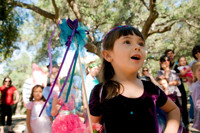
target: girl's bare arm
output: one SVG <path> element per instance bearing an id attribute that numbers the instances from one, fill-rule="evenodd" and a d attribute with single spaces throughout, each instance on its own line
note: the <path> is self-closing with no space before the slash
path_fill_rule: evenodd
<path id="1" fill-rule="evenodd" d="M 102 116 L 96 116 L 90 115 L 91 119 L 91 122 L 94 123 L 100 123 L 101 121 Z"/>
<path id="2" fill-rule="evenodd" d="M 32 110 L 27 109 L 26 116 L 26 121 L 28 133 L 32 133 L 31 126 L 30 125 L 31 111 Z"/>
<path id="3" fill-rule="evenodd" d="M 165 105 L 160 108 L 164 111 L 165 111 L 167 118 L 166 128 L 164 132 L 165 133 L 177 133 L 180 123 L 180 111 L 178 107 L 177 107 L 175 103 L 168 98 L 168 99 Z"/>

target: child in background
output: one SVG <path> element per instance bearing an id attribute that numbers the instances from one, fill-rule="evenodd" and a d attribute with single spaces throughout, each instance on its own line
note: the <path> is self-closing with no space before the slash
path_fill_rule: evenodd
<path id="1" fill-rule="evenodd" d="M 192 97 L 194 105 L 194 115 L 193 128 L 198 129 L 196 130 L 200 130 L 200 62 L 197 62 L 193 63 L 192 69 L 193 75 L 195 79 L 193 79 L 197 82 L 193 83 L 192 88 L 193 92 L 192 90 Z"/>
<path id="2" fill-rule="evenodd" d="M 168 94 L 168 90 L 169 84 L 166 78 L 161 78 L 157 77 L 156 80 L 162 87 L 163 90 L 168 97 L 180 108 L 180 111 L 181 109 L 182 111 L 181 106 L 180 104 L 177 96 L 173 94 Z"/>
<path id="3" fill-rule="evenodd" d="M 156 77 L 156 80 L 161 86 L 166 95 L 168 95 L 168 85 L 169 87 L 168 82 L 166 78 L 162 78 Z"/>
<path id="4" fill-rule="evenodd" d="M 181 77 L 186 79 L 186 83 L 187 81 L 190 85 L 193 79 L 191 68 L 191 67 L 187 65 L 187 63 L 186 58 L 182 56 L 183 57 L 179 57 L 178 62 L 178 70 L 180 71 L 180 75 Z"/>
<path id="5" fill-rule="evenodd" d="M 165 78 L 161 78 L 157 77 L 156 80 L 162 87 L 162 88 L 168 97 L 178 106 L 181 111 L 182 111 L 182 109 L 178 100 L 177 96 L 176 96 L 172 94 L 168 94 L 168 89 L 169 85 L 167 79 Z M 164 131 L 162 129 L 166 128 L 165 127 L 166 116 L 164 114 L 163 116 L 163 111 L 157 108 L 157 113 L 159 125 L 159 131 L 160 133 Z M 183 123 L 181 123 L 180 127 L 179 128 L 178 133 L 187 133 L 187 132 L 186 128 L 182 128 L 185 126 L 181 126 L 185 124 Z"/>
<path id="6" fill-rule="evenodd" d="M 94 86 L 98 84 L 99 82 L 96 77 L 98 75 L 99 69 L 98 64 L 94 61 L 92 61 L 88 63 L 86 67 L 86 72 L 87 76 L 86 74 L 85 84 L 87 96 L 87 100 L 89 103 L 89 98 L 92 90 Z"/>
<path id="7" fill-rule="evenodd" d="M 63 105 L 59 113 L 58 112 L 59 110 L 64 101 L 63 102 L 62 98 L 58 99 L 58 97 L 54 97 L 52 105 L 51 115 L 55 118 L 52 125 L 52 133 L 82 133 L 86 130 L 87 131 L 85 124 L 84 124 L 76 113 L 75 106 L 75 97 L 74 95 L 70 95 L 68 99 L 68 102 Z M 83 132 L 78 132 L 77 129 L 82 129 L 83 131 Z M 57 114 L 58 113 L 58 116 Z"/>
<path id="8" fill-rule="evenodd" d="M 59 67 L 56 61 L 53 60 L 52 63 L 52 71 L 51 75 L 48 74 L 46 87 L 43 90 L 43 95 L 45 99 L 47 99 L 49 95 L 49 93 L 51 89 L 51 88 L 53 85 L 59 70 Z M 56 81 L 55 85 L 49 99 L 48 100 L 49 105 L 46 110 L 47 111 L 47 115 L 49 116 L 52 121 L 53 119 L 52 115 L 51 117 L 51 112 L 53 97 L 59 95 L 60 91 L 60 87 L 63 87 L 60 84 L 60 77 L 58 77 Z M 49 72 L 50 69 L 50 64 L 47 67 Z"/>
<path id="9" fill-rule="evenodd" d="M 54 97 L 52 105 L 51 115 L 55 117 L 55 118 L 52 125 L 52 133 L 90 133 L 90 129 L 82 122 L 79 115 L 80 113 L 75 110 L 75 98 L 73 94 L 69 96 L 68 101 L 68 102 L 63 105 L 59 113 L 58 112 L 60 108 L 64 101 L 63 102 L 62 98 Z M 92 124 L 93 131 L 94 129 L 99 133 L 101 133 L 102 129 L 102 126 L 99 124 Z"/>
<path id="10" fill-rule="evenodd" d="M 27 116 L 26 121 L 27 127 L 25 131 L 25 133 L 51 133 L 51 123 L 50 119 L 47 114 L 46 111 L 43 111 L 42 115 L 39 117 L 40 112 L 45 103 L 45 99 L 42 94 L 43 90 L 43 87 L 40 85 L 35 85 L 32 90 L 31 96 L 30 97 L 30 101 L 27 105 L 26 107 L 27 109 Z"/>
<path id="11" fill-rule="evenodd" d="M 140 31 L 131 26 L 119 26 L 110 31 L 105 37 L 103 41 L 103 48 L 102 55 L 104 59 L 103 60 L 102 71 L 103 69 L 103 83 L 96 85 L 92 91 L 89 104 L 90 109 L 91 119 L 93 123 L 102 123 L 105 125 L 105 129 L 104 129 L 107 133 L 132 132 L 158 133 L 158 125 L 156 113 L 156 106 L 159 107 L 166 112 L 167 118 L 167 125 L 165 131 L 167 133 L 177 133 L 179 125 L 180 119 L 180 112 L 178 108 L 166 95 L 162 90 L 156 86 L 150 81 L 142 81 L 139 79 L 137 77 L 138 70 L 142 67 L 146 56 L 145 44 L 145 40 L 143 36 Z"/>
<path id="12" fill-rule="evenodd" d="M 189 65 L 191 67 L 194 65 L 192 64 L 198 61 L 200 61 L 200 45 L 195 45 L 192 50 L 192 53 L 194 59 L 196 59 L 192 61 Z M 189 111 L 189 118 L 190 116 L 189 121 L 192 122 L 193 122 L 194 116 L 194 105 L 193 100 L 191 94 L 192 96 L 192 86 L 191 88 L 192 84 L 190 87 L 190 93 L 189 97 L 190 105 L 191 105 Z"/>

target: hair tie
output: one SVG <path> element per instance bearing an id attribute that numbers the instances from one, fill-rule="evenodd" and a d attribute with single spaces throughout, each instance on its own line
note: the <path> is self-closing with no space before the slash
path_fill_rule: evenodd
<path id="1" fill-rule="evenodd" d="M 118 26 L 109 31 L 105 36 L 103 40 L 104 41 L 107 37 L 108 35 L 114 31 L 123 27 L 133 27 L 129 25 L 124 25 L 122 26 Z"/>

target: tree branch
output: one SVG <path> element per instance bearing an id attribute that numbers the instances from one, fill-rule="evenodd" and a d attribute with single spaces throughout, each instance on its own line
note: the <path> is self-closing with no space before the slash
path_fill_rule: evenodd
<path id="1" fill-rule="evenodd" d="M 156 10 L 156 7 L 155 2 L 157 1 L 153 0 L 150 0 L 150 13 L 148 18 L 143 27 L 142 32 L 144 36 L 145 40 L 148 36 L 148 33 L 151 27 L 151 26 L 158 17 L 159 14 L 158 13 Z"/>
<path id="2" fill-rule="evenodd" d="M 84 22 L 81 14 L 80 13 L 79 8 L 78 10 L 78 6 L 75 2 L 75 0 L 67 0 L 68 3 L 75 15 L 79 21 L 80 23 L 81 21 L 84 25 Z"/>
<path id="3" fill-rule="evenodd" d="M 147 9 L 147 10 L 151 10 L 150 9 L 146 4 L 144 0 L 141 0 L 141 1 L 143 4 Z"/>
<path id="4" fill-rule="evenodd" d="M 52 2 L 55 12 L 55 18 L 56 20 L 54 21 L 58 20 L 59 16 L 59 9 L 57 7 L 55 0 L 52 0 Z M 56 23 L 58 23 L 57 21 Z"/>
<path id="5" fill-rule="evenodd" d="M 196 25 L 192 23 L 187 20 L 184 21 L 184 22 L 191 26 L 196 28 L 199 29 L 200 29 L 200 26 Z"/>
<path id="6" fill-rule="evenodd" d="M 170 31 L 172 26 L 177 22 L 175 21 L 169 25 L 162 28 L 163 29 L 160 28 L 149 32 L 147 36 L 147 37 L 153 34 L 158 33 L 163 33 L 167 31 Z"/>
<path id="7" fill-rule="evenodd" d="M 48 12 L 37 7 L 33 5 L 24 3 L 18 1 L 14 1 L 10 2 L 9 0 L 8 4 L 10 4 L 15 7 L 18 6 L 20 7 L 29 9 L 39 14 L 40 14 L 40 15 L 53 20 L 55 23 L 56 16 L 55 15 Z"/>

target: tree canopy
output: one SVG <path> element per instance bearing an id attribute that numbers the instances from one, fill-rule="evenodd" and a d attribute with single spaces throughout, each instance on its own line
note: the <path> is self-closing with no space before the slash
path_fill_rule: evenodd
<path id="1" fill-rule="evenodd" d="M 100 57 L 102 38 L 108 31 L 117 26 L 126 24 L 131 25 L 141 30 L 146 40 L 147 50 L 148 55 L 146 59 L 152 59 L 157 60 L 163 53 L 166 48 L 172 48 L 177 56 L 183 55 L 186 56 L 191 55 L 191 50 L 193 46 L 199 42 L 200 14 L 199 16 L 200 8 L 199 10 L 200 2 L 197 0 L 162 0 L 158 1 L 154 0 L 142 0 L 138 1 L 132 0 L 94 0 L 90 1 L 86 0 L 65 0 L 61 1 L 57 0 L 42 1 L 38 1 L 34 3 L 27 3 L 15 0 L 8 0 L 6 6 L 7 7 L 19 7 L 23 10 L 24 9 L 30 10 L 33 17 L 32 21 L 27 21 L 15 31 L 22 31 L 22 29 L 28 29 L 29 33 L 20 32 L 20 41 L 28 41 L 28 46 L 36 46 L 38 49 L 35 59 L 36 62 L 40 62 L 47 59 L 48 55 L 47 47 L 49 39 L 54 28 L 56 27 L 59 20 L 65 18 L 77 19 L 89 28 L 89 39 L 87 43 L 87 51 L 96 54 Z M 59 32 L 57 29 L 56 34 L 52 40 L 52 48 L 55 54 L 58 54 L 59 48 L 60 47 L 58 34 Z M 8 48 L 7 43 L 3 43 L 4 48 Z M 15 47 L 14 41 L 11 45 Z M 13 22 L 16 18 L 13 20 L 8 21 Z"/>

